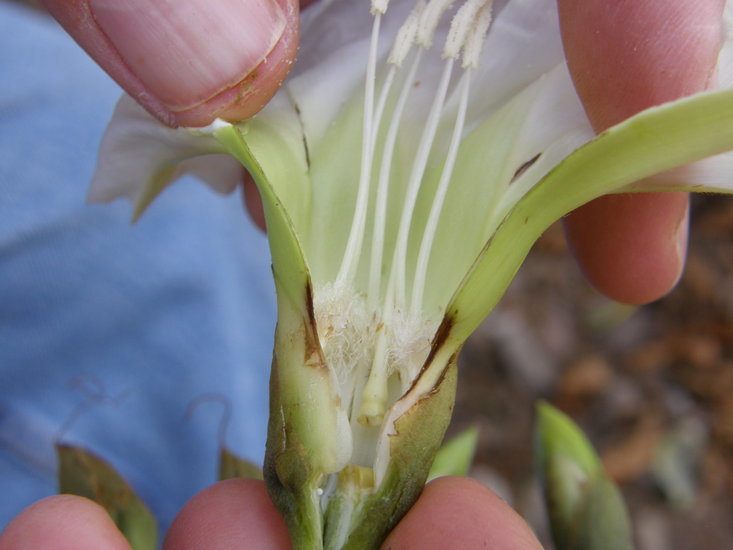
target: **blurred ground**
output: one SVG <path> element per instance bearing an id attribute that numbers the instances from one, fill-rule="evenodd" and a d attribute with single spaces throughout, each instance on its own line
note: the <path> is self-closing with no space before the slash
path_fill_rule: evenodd
<path id="1" fill-rule="evenodd" d="M 538 242 L 500 306 L 465 347 L 462 357 L 456 412 L 452 432 L 477 423 L 481 431 L 474 475 L 499 491 L 533 524 L 546 544 L 545 523 L 532 470 L 533 406 L 539 398 L 548 400 L 575 418 L 599 451 L 608 470 L 620 484 L 629 505 L 639 550 L 733 548 L 733 199 L 703 196 L 693 202 L 691 239 L 686 272 L 677 288 L 664 299 L 639 309 L 607 301 L 589 287 L 568 255 L 559 223 Z"/>

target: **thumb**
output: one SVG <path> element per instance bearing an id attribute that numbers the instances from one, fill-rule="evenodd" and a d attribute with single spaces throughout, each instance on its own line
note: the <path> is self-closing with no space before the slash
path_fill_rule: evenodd
<path id="1" fill-rule="evenodd" d="M 233 121 L 249 117 L 263 107 L 276 91 L 286 75 L 296 54 L 298 38 L 298 0 L 118 0 L 43 0 L 50 13 L 113 79 L 152 114 L 168 125 L 204 126 L 217 117 Z"/>

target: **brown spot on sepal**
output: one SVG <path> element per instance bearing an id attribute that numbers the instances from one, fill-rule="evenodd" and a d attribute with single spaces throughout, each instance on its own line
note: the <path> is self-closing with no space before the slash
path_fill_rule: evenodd
<path id="1" fill-rule="evenodd" d="M 525 162 L 521 165 L 519 167 L 515 172 L 510 181 L 510 184 L 515 182 L 518 178 L 526 172 L 531 166 L 535 164 L 540 157 L 542 153 L 538 153 L 533 157 Z"/>
<path id="2" fill-rule="evenodd" d="M 412 381 L 410 387 L 405 394 L 413 390 L 417 382 L 434 359 L 438 351 L 446 342 L 455 323 L 455 318 L 451 315 L 446 315 L 439 326 L 431 343 L 431 349 L 418 374 Z M 436 384 L 436 388 L 440 383 L 445 374 L 445 368 Z M 450 356 L 452 361 L 458 352 Z M 451 364 L 449 360 L 448 365 Z"/>
<path id="3" fill-rule="evenodd" d="M 305 332 L 304 337 L 305 342 L 304 359 L 304 365 L 317 368 L 327 368 L 326 362 L 320 344 L 317 331 L 314 306 L 313 287 L 309 278 L 305 286 L 305 302 L 307 318 L 304 321 L 304 328 Z"/>

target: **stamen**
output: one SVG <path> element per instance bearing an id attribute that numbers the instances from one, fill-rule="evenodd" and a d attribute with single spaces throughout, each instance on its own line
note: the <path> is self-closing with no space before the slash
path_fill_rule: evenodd
<path id="1" fill-rule="evenodd" d="M 394 109 L 383 149 L 376 199 L 374 218 L 368 294 L 371 300 L 377 300 L 380 294 L 381 285 L 384 238 L 386 226 L 386 213 L 390 175 L 394 150 L 400 123 L 409 94 L 412 91 L 416 73 L 422 57 L 423 50 L 419 48 L 405 80 L 396 105 Z"/>
<path id="2" fill-rule="evenodd" d="M 407 300 L 408 243 L 413 229 L 416 205 L 442 116 L 455 62 L 461 56 L 464 69 L 475 68 L 491 21 L 491 0 L 465 0 L 452 20 L 443 52 L 446 61 L 416 149 L 406 186 L 390 265 L 385 264 L 384 255 L 390 182 L 397 140 L 408 98 L 413 89 L 423 52 L 430 48 L 441 19 L 453 4 L 453 0 L 419 0 L 397 33 L 387 62 L 390 66 L 375 104 L 378 44 L 382 14 L 386 12 L 390 0 L 371 0 L 371 7 L 374 18 L 365 79 L 360 173 L 353 219 L 342 262 L 332 288 L 338 298 L 348 288 L 359 305 L 359 311 L 346 314 L 362 320 L 363 324 L 345 324 L 330 302 L 318 304 L 326 332 L 322 336 L 328 343 L 324 348 L 345 391 L 342 397 L 352 419 L 366 426 L 378 426 L 383 420 L 395 373 L 399 374 L 403 389 L 408 387 L 429 350 L 431 337 L 435 327 L 427 321 L 422 306 L 431 254 L 458 155 L 465 126 L 470 86 L 470 71 L 465 72 L 457 85 L 458 103 L 453 130 L 417 253 L 409 304 Z M 390 99 L 395 76 L 412 49 L 413 43 L 419 46 L 393 108 L 381 152 L 379 174 L 375 195 L 367 294 L 355 293 L 354 281 L 362 256 L 371 196 L 370 191 L 380 125 Z M 346 344 L 353 338 L 364 354 L 359 354 Z M 386 283 L 383 272 L 387 266 L 390 271 Z"/>
<path id="3" fill-rule="evenodd" d="M 365 82 L 365 91 L 362 140 L 362 153 L 359 183 L 358 187 L 355 211 L 343 259 L 336 280 L 336 285 L 342 285 L 354 277 L 361 251 L 367 214 L 369 189 L 373 159 L 373 136 L 376 132 L 373 126 L 375 78 L 379 34 L 381 18 L 381 14 L 377 13 L 374 18 Z"/>
<path id="4" fill-rule="evenodd" d="M 466 42 L 467 38 L 475 23 L 478 12 L 488 0 L 467 0 L 457 11 L 451 23 L 443 52 L 443 57 L 457 59 Z"/>
<path id="5" fill-rule="evenodd" d="M 388 63 L 394 66 L 400 67 L 415 42 L 418 30 L 419 22 L 421 14 L 425 7 L 425 0 L 419 0 L 399 30 L 395 38 L 392 49 L 388 58 Z"/>
<path id="6" fill-rule="evenodd" d="M 416 43 L 424 48 L 429 49 L 432 45 L 434 35 L 442 16 L 453 4 L 454 0 L 429 0 L 429 2 L 423 11 L 420 20 L 417 36 Z"/>
<path id="7" fill-rule="evenodd" d="M 371 0 L 371 13 L 374 15 L 382 14 L 386 13 L 389 4 L 389 0 Z"/>
<path id="8" fill-rule="evenodd" d="M 465 69 L 478 69 L 480 57 L 492 19 L 492 0 L 488 0 L 481 8 L 476 17 L 474 25 L 467 36 L 464 44 L 462 66 Z"/>
<path id="9" fill-rule="evenodd" d="M 408 238 L 417 197 L 439 122 L 453 67 L 453 60 L 448 58 L 425 124 L 415 157 L 409 179 L 397 237 L 397 243 L 393 258 L 393 270 L 396 270 L 396 303 L 398 307 L 405 304 L 405 288 L 407 252 Z"/>
<path id="10" fill-rule="evenodd" d="M 457 156 L 464 127 L 469 95 L 470 83 L 470 71 L 466 71 L 463 75 L 459 84 L 460 98 L 457 115 L 450 143 L 439 182 L 423 235 L 416 265 L 415 278 L 412 291 L 411 314 L 416 317 L 421 311 L 425 283 L 432 246 L 443 206 Z"/>
<path id="11" fill-rule="evenodd" d="M 373 160 L 374 151 L 376 147 L 376 143 L 378 130 L 381 124 L 382 118 L 387 101 L 394 79 L 396 73 L 397 67 L 392 66 L 386 76 L 374 114 L 373 125 L 374 131 L 372 137 L 370 156 Z"/>

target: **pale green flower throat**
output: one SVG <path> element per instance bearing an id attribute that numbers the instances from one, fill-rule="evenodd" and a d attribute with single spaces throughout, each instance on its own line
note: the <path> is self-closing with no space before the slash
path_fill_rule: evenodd
<path id="1" fill-rule="evenodd" d="M 421 55 L 433 46 L 435 32 L 442 18 L 451 7 L 452 0 L 419 1 L 399 30 L 384 67 L 378 67 L 378 46 L 381 22 L 387 8 L 387 0 L 372 0 L 373 23 L 364 91 L 361 161 L 353 220 L 340 267 L 334 281 L 316 287 L 314 304 L 319 337 L 327 363 L 334 371 L 339 382 L 342 402 L 352 420 L 371 427 L 381 424 L 390 395 L 397 397 L 405 393 L 415 379 L 429 352 L 432 338 L 444 312 L 423 310 L 425 284 L 438 223 L 464 131 L 472 70 L 478 67 L 479 57 L 491 20 L 491 0 L 467 0 L 455 13 L 443 47 L 444 66 L 417 142 L 414 160 L 406 175 L 407 183 L 403 197 L 390 196 L 393 156 L 406 105 L 419 82 Z M 446 100 L 452 82 L 458 102 L 442 169 L 427 217 L 419 222 L 414 215 L 424 176 L 439 127 L 446 112 Z M 397 231 L 387 232 L 389 201 L 400 201 Z M 360 262 L 365 262 L 367 277 L 364 285 L 356 281 Z M 458 79 L 452 79 L 456 61 L 461 64 L 462 73 Z M 416 253 L 407 253 L 411 243 L 417 243 Z M 402 67 L 410 56 L 409 67 Z M 364 237 L 371 231 L 370 241 Z"/>

